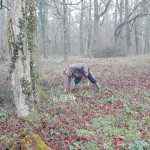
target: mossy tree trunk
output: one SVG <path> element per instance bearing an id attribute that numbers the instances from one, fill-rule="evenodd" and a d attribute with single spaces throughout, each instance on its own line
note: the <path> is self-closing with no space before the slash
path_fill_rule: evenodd
<path id="1" fill-rule="evenodd" d="M 38 76 L 37 67 L 37 52 L 36 39 L 37 33 L 35 9 L 35 1 L 33 0 L 12 0 L 11 3 L 11 8 L 10 17 L 8 25 L 8 43 L 9 47 L 10 65 L 10 72 L 14 97 L 15 102 L 17 110 L 17 113 L 19 117 L 24 117 L 28 115 L 32 112 L 34 111 L 34 102 L 38 100 L 37 87 Z"/>

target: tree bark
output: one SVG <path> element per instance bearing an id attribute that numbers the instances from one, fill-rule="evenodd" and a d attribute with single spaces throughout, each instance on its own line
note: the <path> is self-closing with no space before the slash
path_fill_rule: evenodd
<path id="1" fill-rule="evenodd" d="M 66 0 L 63 0 L 63 31 L 64 45 L 64 59 L 67 59 L 68 54 L 67 47 L 67 9 Z"/>
<path id="2" fill-rule="evenodd" d="M 18 117 L 24 117 L 28 115 L 32 112 L 34 111 L 34 102 L 38 99 L 37 88 L 38 74 L 36 66 L 37 66 L 37 61 L 36 63 L 37 55 L 37 48 L 35 44 L 36 42 L 36 36 L 37 32 L 36 28 L 36 24 L 35 5 L 35 1 L 33 0 L 15 0 L 11 1 L 11 8 L 10 17 L 8 25 L 8 36 L 9 54 L 11 59 L 10 68 L 10 72 L 12 84 L 12 87 L 14 95 L 14 100 L 16 105 Z"/>
<path id="3" fill-rule="evenodd" d="M 96 52 L 99 48 L 99 18 L 98 14 L 99 16 L 98 11 L 98 0 L 94 0 L 94 44 L 93 42 L 94 46 L 94 52 Z"/>
<path id="4" fill-rule="evenodd" d="M 150 22 L 150 18 L 148 18 L 150 17 L 146 18 L 146 23 L 145 34 L 145 38 L 144 51 L 145 54 L 150 52 L 150 27 L 149 29 Z"/>
<path id="5" fill-rule="evenodd" d="M 91 0 L 89 0 L 89 13 L 88 26 L 88 37 L 87 46 L 87 50 L 88 50 L 86 55 L 89 56 L 91 55 L 91 31 L 92 27 L 91 16 Z"/>
<path id="6" fill-rule="evenodd" d="M 117 27 L 117 23 L 118 19 L 117 21 L 118 17 L 118 0 L 116 0 L 115 9 L 115 27 L 114 25 L 115 31 Z M 115 46 L 117 43 L 117 39 L 115 35 Z"/>
<path id="7" fill-rule="evenodd" d="M 39 8 L 39 13 L 40 27 L 42 31 L 42 42 L 43 40 L 42 45 L 44 54 L 44 58 L 47 58 L 48 57 L 46 49 L 46 40 L 45 36 L 46 38 L 45 27 L 46 20 L 45 16 L 46 18 L 45 14 L 46 16 L 45 10 L 46 12 L 45 4 L 43 4 L 41 0 L 38 0 L 39 3 L 40 1 Z"/>
<path id="8" fill-rule="evenodd" d="M 138 31 L 138 20 L 137 22 L 136 20 L 135 24 L 134 28 L 135 26 L 134 32 L 135 30 L 135 44 L 136 50 L 136 54 L 139 54 L 140 53 L 139 48 L 139 44 Z"/>
<path id="9" fill-rule="evenodd" d="M 130 25 L 128 22 L 126 25 L 126 38 L 127 46 L 127 50 L 126 51 L 128 55 L 130 52 L 131 41 L 130 30 Z M 129 14 L 129 1 L 127 0 L 125 0 L 125 18 L 127 18 Z"/>
<path id="10" fill-rule="evenodd" d="M 81 3 L 81 12 L 80 25 L 80 53 L 82 57 L 84 52 L 83 45 L 83 14 L 84 16 L 83 12 L 84 14 L 83 8 L 84 4 L 83 6 L 83 0 Z"/>

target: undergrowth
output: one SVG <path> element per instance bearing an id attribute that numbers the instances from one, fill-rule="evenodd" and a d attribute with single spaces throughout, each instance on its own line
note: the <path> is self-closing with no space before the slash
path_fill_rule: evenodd
<path id="1" fill-rule="evenodd" d="M 8 145 L 11 141 L 16 142 L 20 139 L 22 139 L 31 131 L 39 135 L 46 144 L 50 147 L 57 150 L 116 150 L 114 149 L 123 150 L 146 150 L 150 149 L 149 141 L 150 137 L 149 127 L 150 121 L 150 93 L 150 76 L 148 72 L 150 68 L 147 64 L 133 65 L 120 63 L 114 64 L 113 61 L 109 63 L 105 60 L 108 64 L 106 65 L 99 63 L 99 68 L 93 68 L 92 73 L 100 83 L 101 87 L 100 91 L 97 91 L 95 86 L 90 83 L 86 80 L 81 83 L 78 89 L 72 84 L 70 92 L 67 94 L 63 94 L 63 85 L 64 79 L 61 74 L 62 67 L 74 62 L 70 60 L 66 63 L 53 65 L 48 69 L 43 67 L 55 62 L 51 58 L 46 64 L 41 62 L 41 67 L 45 72 L 40 76 L 42 77 L 41 84 L 42 90 L 40 94 L 40 102 L 36 107 L 36 112 L 25 118 L 17 118 L 17 117 L 15 112 L 11 113 L 4 111 L 0 114 L 1 123 L 0 130 L 1 137 L 0 139 L 1 147 Z M 89 60 L 84 60 L 87 64 L 92 62 Z M 50 69 L 54 71 L 53 67 L 55 68 L 56 72 L 51 73 Z"/>

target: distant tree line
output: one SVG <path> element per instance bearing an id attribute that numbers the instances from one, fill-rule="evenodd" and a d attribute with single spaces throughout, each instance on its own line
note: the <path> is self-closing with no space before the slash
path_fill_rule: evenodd
<path id="1" fill-rule="evenodd" d="M 40 20 L 45 20 L 45 23 L 41 24 L 41 29 L 43 29 L 41 35 L 43 35 L 43 30 L 45 29 L 45 35 L 44 42 L 40 41 L 45 44 L 40 48 L 42 53 L 42 50 L 50 56 L 54 54 L 58 55 L 77 55 L 87 57 L 95 57 L 124 56 L 132 54 L 140 54 L 149 53 L 149 34 L 150 30 L 148 26 L 150 21 L 150 1 L 148 0 L 109 0 L 90 0 L 86 1 L 84 0 L 80 0 L 75 2 L 71 0 L 37 0 L 38 8 L 42 7 L 44 11 L 43 12 L 39 9 L 39 14 Z M 41 13 L 44 15 L 40 15 Z"/>

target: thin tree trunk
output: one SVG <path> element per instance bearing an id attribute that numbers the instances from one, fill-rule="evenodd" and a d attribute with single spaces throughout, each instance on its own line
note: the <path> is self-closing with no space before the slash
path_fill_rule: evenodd
<path id="1" fill-rule="evenodd" d="M 81 12 L 80 25 L 80 53 L 82 57 L 84 52 L 82 51 L 84 51 L 83 48 L 83 12 L 84 14 L 83 9 L 83 0 L 81 3 Z"/>
<path id="2" fill-rule="evenodd" d="M 71 13 L 72 12 L 68 11 L 68 24 L 67 35 L 67 39 L 68 45 L 67 43 L 68 52 L 71 53 L 71 49 L 70 36 L 70 32 L 71 24 L 70 26 L 71 22 Z"/>
<path id="3" fill-rule="evenodd" d="M 68 54 L 67 47 L 67 9 L 66 0 L 63 0 L 63 30 L 64 34 L 63 32 L 64 44 L 64 59 L 67 59 Z"/>
<path id="4" fill-rule="evenodd" d="M 136 21 L 135 24 L 135 44 L 136 50 L 136 54 L 139 54 L 140 53 L 139 48 L 139 44 L 138 31 L 138 21 Z"/>
<path id="5" fill-rule="evenodd" d="M 119 37 L 117 37 L 118 39 L 117 45 L 119 46 L 117 46 L 119 50 L 121 55 L 123 56 L 126 55 L 126 51 L 125 50 L 123 41 L 122 36 L 122 32 L 121 30 Z M 120 3 L 119 15 L 120 21 L 120 25 L 123 21 L 123 12 L 124 4 L 124 0 L 121 0 Z"/>
<path id="6" fill-rule="evenodd" d="M 90 56 L 91 54 L 91 30 L 92 26 L 91 21 L 91 0 L 89 2 L 89 18 L 88 23 L 89 21 L 88 30 L 88 37 L 87 46 L 88 50 L 87 55 Z"/>
<path id="7" fill-rule="evenodd" d="M 127 54 L 130 54 L 131 38 L 130 33 L 130 27 L 128 22 L 126 25 L 126 34 L 127 48 L 126 52 L 127 50 Z M 125 15 L 126 19 L 129 14 L 129 1 L 127 0 L 125 0 Z"/>
<path id="8" fill-rule="evenodd" d="M 99 37 L 99 22 L 98 9 L 98 1 L 96 0 L 94 0 L 94 44 L 93 42 L 94 46 L 94 54 L 99 48 L 99 39 L 98 41 Z"/>
<path id="9" fill-rule="evenodd" d="M 144 51 L 145 54 L 150 52 L 150 27 L 149 29 L 150 22 L 150 18 L 146 18 L 146 23 L 145 34 L 146 34 L 145 38 Z"/>
<path id="10" fill-rule="evenodd" d="M 115 30 L 113 31 L 115 31 L 117 27 L 117 23 L 118 13 L 118 0 L 116 0 L 115 11 L 115 27 L 114 25 Z M 117 43 L 117 39 L 115 35 L 115 46 Z"/>

